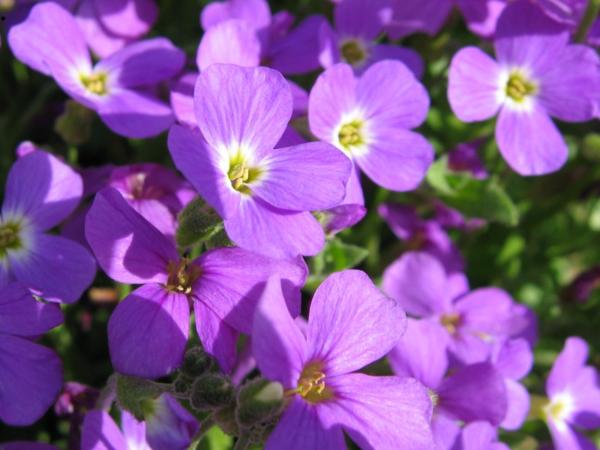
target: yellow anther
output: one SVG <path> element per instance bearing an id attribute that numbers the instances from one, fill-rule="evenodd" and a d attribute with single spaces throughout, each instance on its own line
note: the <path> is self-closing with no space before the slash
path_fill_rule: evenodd
<path id="1" fill-rule="evenodd" d="M 366 49 L 362 43 L 356 40 L 348 40 L 342 44 L 340 50 L 342 57 L 348 64 L 353 65 L 359 65 L 365 61 L 367 57 L 367 53 Z"/>
<path id="2" fill-rule="evenodd" d="M 201 273 L 200 267 L 194 264 L 190 264 L 190 262 L 187 258 L 183 258 L 177 263 L 172 261 L 167 265 L 168 277 L 166 288 L 170 291 L 189 295 L 192 291 L 194 282 L 200 277 Z"/>
<path id="3" fill-rule="evenodd" d="M 534 94 L 537 92 L 537 88 L 536 84 L 530 81 L 519 71 L 513 71 L 510 75 L 506 85 L 506 95 L 513 100 L 517 102 L 522 102 L 529 96 Z"/>
<path id="4" fill-rule="evenodd" d="M 450 334 L 456 334 L 461 322 L 461 316 L 456 313 L 446 314 L 442 315 L 441 320 L 441 324 L 447 329 Z"/>
<path id="5" fill-rule="evenodd" d="M 322 370 L 322 364 L 318 362 L 314 362 L 306 365 L 299 378 L 298 383 L 296 388 L 285 392 L 285 396 L 289 397 L 296 394 L 301 396 L 307 401 L 311 403 L 317 403 L 333 398 L 333 393 L 327 386 L 325 382 L 326 377 Z"/>
<path id="6" fill-rule="evenodd" d="M 250 189 L 247 184 L 257 180 L 261 175 L 260 169 L 247 167 L 242 156 L 238 155 L 230 161 L 230 166 L 228 172 L 228 178 L 230 179 L 232 187 L 236 190 L 246 194 L 250 194 Z"/>
<path id="7" fill-rule="evenodd" d="M 351 122 L 344 124 L 340 129 L 338 136 L 340 143 L 345 149 L 349 150 L 353 147 L 359 146 L 364 144 L 364 139 L 362 134 L 362 130 L 363 126 L 362 122 L 356 120 Z"/>
<path id="8" fill-rule="evenodd" d="M 20 236 L 21 228 L 21 224 L 14 222 L 8 222 L 0 225 L 0 258 L 6 255 L 7 250 L 16 249 L 20 248 L 22 244 Z"/>
<path id="9" fill-rule="evenodd" d="M 87 75 L 88 74 L 81 74 L 80 79 L 85 88 L 90 92 L 94 94 L 102 96 L 107 94 L 107 74 L 104 72 L 98 72 Z"/>

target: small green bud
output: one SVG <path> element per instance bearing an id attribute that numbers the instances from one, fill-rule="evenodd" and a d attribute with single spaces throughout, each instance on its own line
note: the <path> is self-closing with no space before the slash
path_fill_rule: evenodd
<path id="1" fill-rule="evenodd" d="M 193 383 L 193 378 L 190 377 L 183 373 L 179 373 L 179 374 L 172 384 L 173 391 L 177 394 L 181 396 L 188 395 L 190 390 Z"/>
<path id="2" fill-rule="evenodd" d="M 120 407 L 128 411 L 135 416 L 137 420 L 144 420 L 145 417 L 153 412 L 153 401 L 162 394 L 169 391 L 169 385 L 158 383 L 153 381 L 131 376 L 127 376 L 118 374 L 116 384 L 116 393 L 117 401 Z"/>
<path id="3" fill-rule="evenodd" d="M 94 112 L 88 109 L 82 105 L 72 100 L 66 101 L 65 111 L 57 119 L 54 126 L 55 130 L 67 144 L 78 146 L 88 141 L 91 133 L 91 125 L 95 116 Z"/>
<path id="4" fill-rule="evenodd" d="M 211 369 L 212 363 L 212 358 L 204 352 L 203 348 L 195 347 L 188 350 L 185 354 L 183 363 L 181 369 L 183 373 L 191 377 L 198 377 Z"/>
<path id="5" fill-rule="evenodd" d="M 237 420 L 241 427 L 246 428 L 262 423 L 279 415 L 283 407 L 284 399 L 284 393 L 282 385 L 276 382 L 271 382 L 262 378 L 258 378 L 247 383 L 240 388 L 238 396 L 238 407 L 236 412 Z"/>
<path id="6" fill-rule="evenodd" d="M 235 403 L 231 403 L 231 404 L 214 412 L 212 416 L 215 422 L 223 432 L 231 436 L 240 436 L 240 430 L 238 425 L 236 421 L 235 414 L 236 407 Z"/>
<path id="7" fill-rule="evenodd" d="M 176 234 L 176 240 L 179 247 L 188 247 L 198 242 L 204 242 L 209 240 L 223 229 L 223 222 L 217 212 L 215 211 L 200 198 L 196 198 L 189 203 L 178 216 L 179 225 Z"/>
<path id="8" fill-rule="evenodd" d="M 196 380 L 192 386 L 190 400 L 192 407 L 198 410 L 206 410 L 217 409 L 231 404 L 234 400 L 234 388 L 229 378 L 217 373 L 207 373 Z"/>

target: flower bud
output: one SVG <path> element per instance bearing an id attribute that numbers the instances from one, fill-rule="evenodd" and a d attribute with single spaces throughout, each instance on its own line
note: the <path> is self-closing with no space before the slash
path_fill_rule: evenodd
<path id="1" fill-rule="evenodd" d="M 238 407 L 236 413 L 237 420 L 241 427 L 246 428 L 262 423 L 279 415 L 282 409 L 284 396 L 283 389 L 280 383 L 273 382 L 260 378 L 251 381 L 240 388 L 238 396 Z"/>
<path id="2" fill-rule="evenodd" d="M 188 247 L 198 242 L 206 242 L 219 233 L 223 228 L 223 222 L 219 215 L 208 205 L 201 198 L 196 198 L 187 205 L 181 212 L 178 217 L 179 226 L 176 233 L 176 240 L 179 247 Z"/>
<path id="3" fill-rule="evenodd" d="M 158 383 L 153 381 L 131 376 L 126 376 L 118 374 L 116 384 L 116 391 L 117 401 L 121 409 L 127 410 L 139 421 L 143 420 L 147 414 L 153 412 L 153 401 L 163 393 L 169 391 L 169 385 Z"/>
<path id="4" fill-rule="evenodd" d="M 190 377 L 196 377 L 200 376 L 206 372 L 209 371 L 212 365 L 212 360 L 210 356 L 206 354 L 202 348 L 198 347 L 195 347 L 188 350 L 185 354 L 181 370 L 184 374 Z"/>
<path id="5" fill-rule="evenodd" d="M 224 407 L 232 403 L 234 399 L 234 388 L 230 380 L 223 375 L 216 373 L 208 373 L 195 380 L 191 390 L 190 402 L 193 408 L 197 410 L 209 410 Z"/>

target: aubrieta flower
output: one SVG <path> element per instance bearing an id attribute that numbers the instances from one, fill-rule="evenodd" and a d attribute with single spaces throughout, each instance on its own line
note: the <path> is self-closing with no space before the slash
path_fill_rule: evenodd
<path id="1" fill-rule="evenodd" d="M 432 426 L 438 447 L 450 449 L 459 430 L 459 421 L 466 423 L 480 420 L 484 420 L 496 426 L 500 425 L 507 415 L 508 401 L 505 381 L 500 371 L 486 360 L 463 366 L 451 366 L 449 356 L 446 350 L 448 336 L 431 321 L 408 319 L 407 331 L 403 337 L 389 354 L 388 358 L 395 374 L 402 377 L 413 377 L 427 387 L 434 400 L 434 409 Z"/>
<path id="2" fill-rule="evenodd" d="M 346 449 L 343 432 L 347 433 L 362 449 L 434 449 L 429 423 L 431 416 L 432 404 L 425 388 L 414 379 L 389 376 L 376 377 L 358 373 L 361 368 L 385 355 L 399 340 L 404 332 L 405 315 L 396 302 L 384 296 L 362 271 L 349 270 L 330 275 L 317 289 L 312 299 L 305 337 L 288 312 L 282 294 L 279 279 L 270 279 L 256 310 L 254 322 L 253 352 L 261 372 L 267 378 L 282 384 L 287 404 L 284 413 L 266 443 L 266 450 L 285 449 L 293 450 Z"/>
<path id="3" fill-rule="evenodd" d="M 107 412 L 100 410 L 92 410 L 87 413 L 82 427 L 81 450 L 102 450 L 106 449 L 121 450 L 184 450 L 188 448 L 194 435 L 198 430 L 198 424 L 195 418 L 172 397 L 168 394 L 164 394 L 155 399 L 144 404 L 145 420 L 139 421 L 125 410 L 121 410 L 121 428 L 119 428 L 112 418 Z"/>
<path id="4" fill-rule="evenodd" d="M 224 371 L 230 371 L 235 359 L 235 346 L 239 331 L 250 335 L 252 323 L 247 319 L 252 316 L 262 288 L 270 275 L 277 274 L 285 281 L 286 297 L 293 315 L 299 315 L 299 286 L 304 285 L 307 268 L 302 260 L 277 261 L 237 248 L 212 249 L 193 260 L 179 255 L 174 243 L 131 207 L 114 188 L 107 188 L 97 194 L 86 220 L 86 236 L 99 264 L 109 277 L 119 282 L 142 285 L 121 301 L 108 322 L 109 348 L 113 365 L 118 372 L 155 379 L 169 373 L 180 365 L 189 334 L 190 302 L 194 308 L 196 329 L 205 350 L 216 357 Z"/>
<path id="5" fill-rule="evenodd" d="M 15 279 L 48 300 L 69 303 L 77 301 L 85 289 L 92 283 L 96 271 L 95 262 L 92 256 L 83 246 L 66 238 L 46 233 L 63 221 L 79 204 L 82 194 L 82 178 L 65 164 L 45 151 L 36 150 L 16 160 L 8 175 L 0 219 L 0 287 Z"/>
<path id="6" fill-rule="evenodd" d="M 403 63 L 389 60 L 376 63 L 370 67 L 357 80 L 350 65 L 340 64 L 332 66 L 319 76 L 309 95 L 309 123 L 312 133 L 324 142 L 329 142 L 351 158 L 355 164 L 377 184 L 393 191 L 406 191 L 416 188 L 424 177 L 433 159 L 434 150 L 424 137 L 410 130 L 424 122 L 429 106 L 429 97 L 424 87 Z"/>
<path id="7" fill-rule="evenodd" d="M 588 355 L 588 344 L 579 337 L 571 337 L 566 340 L 564 348 L 555 361 L 546 383 L 546 390 L 549 400 L 543 407 L 542 412 L 549 427 L 556 450 L 592 450 L 597 447 L 578 430 L 597 429 L 600 425 L 600 375 L 594 367 L 585 365 Z"/>
<path id="8" fill-rule="evenodd" d="M 510 450 L 507 445 L 497 440 L 497 430 L 493 426 L 486 422 L 482 421 L 473 422 L 465 426 L 453 450 Z"/>
<path id="9" fill-rule="evenodd" d="M 448 162 L 447 160 L 448 169 L 455 172 L 468 172 L 473 178 L 481 180 L 488 178 L 488 173 L 479 156 L 479 150 L 483 142 L 481 139 L 474 140 L 460 144 L 448 152 Z"/>
<path id="10" fill-rule="evenodd" d="M 320 225 L 310 212 L 334 207 L 342 201 L 351 168 L 349 159 L 329 144 L 316 142 L 284 148 L 274 149 L 287 126 L 292 112 L 292 96 L 287 83 L 281 74 L 269 68 L 247 68 L 231 65 L 213 64 L 199 75 L 194 96 L 195 113 L 200 133 L 182 126 L 173 126 L 169 134 L 168 146 L 176 166 L 223 219 L 226 232 L 235 244 L 245 249 L 278 258 L 317 254 L 324 245 L 324 234 Z"/>
<path id="11" fill-rule="evenodd" d="M 450 66 L 448 96 L 452 109 L 459 119 L 468 122 L 486 120 L 498 114 L 496 129 L 496 138 L 499 150 L 509 165 L 521 175 L 540 175 L 555 171 L 564 165 L 568 156 L 568 148 L 559 131 L 550 118 L 551 116 L 567 122 L 581 122 L 593 119 L 600 92 L 600 63 L 596 51 L 581 45 L 569 45 L 569 33 L 560 25 L 550 19 L 527 1 L 510 3 L 499 19 L 494 42 L 497 62 L 476 47 L 468 47 L 461 50 L 455 55 Z"/>
<path id="12" fill-rule="evenodd" d="M 231 63 L 249 67 L 261 65 L 271 67 L 285 74 L 300 74 L 319 69 L 319 30 L 327 20 L 318 14 L 309 16 L 292 29 L 294 18 L 288 11 L 280 11 L 272 15 L 267 0 L 228 0 L 212 2 L 202 9 L 201 22 L 205 32 L 199 47 L 197 55 L 198 66 L 202 69 L 213 63 Z"/>
<path id="13" fill-rule="evenodd" d="M 425 220 L 420 217 L 414 207 L 395 203 L 384 203 L 378 206 L 378 213 L 386 222 L 395 235 L 404 242 L 407 250 L 425 252 L 435 257 L 441 262 L 448 273 L 461 272 L 464 268 L 464 262 L 459 250 L 437 218 Z"/>
<path id="14" fill-rule="evenodd" d="M 500 342 L 509 337 L 520 337 L 533 326 L 522 305 L 517 304 L 506 292 L 498 288 L 480 288 L 469 292 L 469 287 L 465 276 L 460 273 L 447 274 L 442 265 L 437 259 L 424 252 L 407 252 L 386 269 L 383 276 L 383 291 L 398 301 L 409 315 L 433 321 L 437 327 L 442 329 L 449 338 L 446 345 L 452 357 L 465 364 L 484 361 L 491 355 L 494 343 Z"/>
<path id="15" fill-rule="evenodd" d="M 320 50 L 319 59 L 324 68 L 343 62 L 347 63 L 360 73 L 376 62 L 384 60 L 401 60 L 418 78 L 423 74 L 423 63 L 418 53 L 414 50 L 397 45 L 387 44 L 377 44 L 376 40 L 383 34 L 383 27 L 391 13 L 388 0 L 345 0 L 334 7 L 334 29 L 325 21 L 320 30 Z"/>
<path id="16" fill-rule="evenodd" d="M 25 287 L 17 283 L 13 283 L 0 289 L 0 420 L 8 424 L 18 426 L 28 425 L 38 420 L 53 403 L 62 385 L 62 365 L 60 359 L 53 351 L 34 342 L 34 339 L 62 323 L 62 313 L 57 305 L 49 304 L 36 300 Z"/>
<path id="17" fill-rule="evenodd" d="M 166 38 L 154 38 L 132 44 L 93 65 L 83 34 L 73 16 L 59 5 L 51 2 L 44 2 L 34 6 L 26 20 L 11 28 L 8 35 L 9 43 L 14 54 L 20 61 L 34 69 L 51 76 L 64 91 L 75 100 L 85 106 L 96 111 L 107 126 L 117 134 L 134 138 L 142 138 L 156 135 L 167 129 L 174 120 L 170 107 L 149 91 L 159 83 L 176 75 L 184 65 L 185 55 Z"/>

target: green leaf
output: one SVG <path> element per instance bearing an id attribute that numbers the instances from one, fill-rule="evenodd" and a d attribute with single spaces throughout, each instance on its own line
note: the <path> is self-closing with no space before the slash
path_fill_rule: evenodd
<path id="1" fill-rule="evenodd" d="M 208 431 L 203 437 L 199 444 L 196 446 L 196 450 L 230 450 L 233 443 L 233 438 L 225 433 L 217 426 L 214 426 L 208 430 Z"/>
<path id="2" fill-rule="evenodd" d="M 327 242 L 323 251 L 311 260 L 311 274 L 314 282 L 318 282 L 331 273 L 355 267 L 363 261 L 368 255 L 368 250 L 364 248 L 354 245 L 345 243 L 337 237 L 334 237 Z"/>

